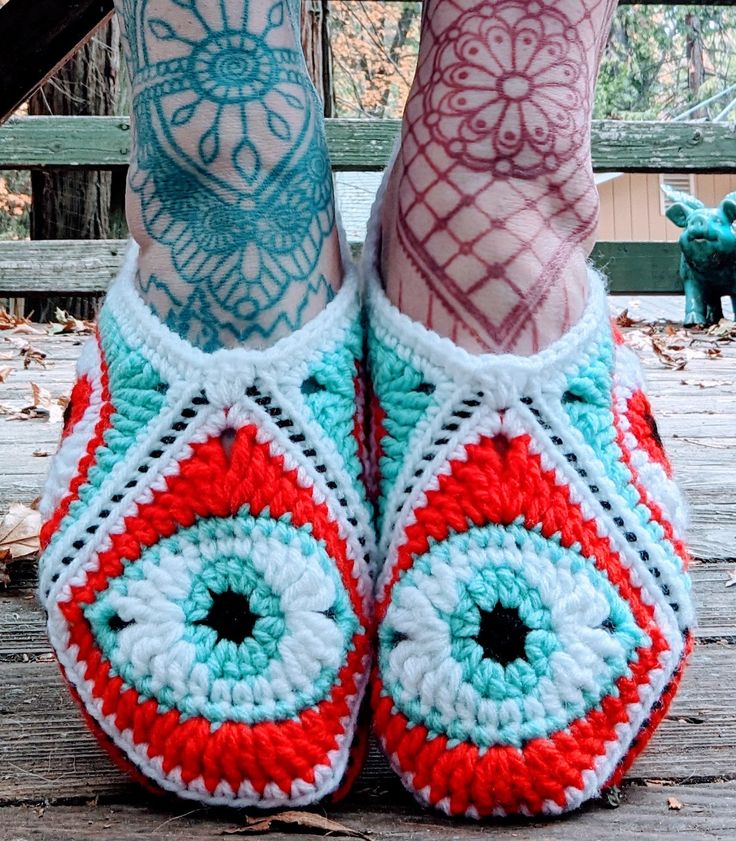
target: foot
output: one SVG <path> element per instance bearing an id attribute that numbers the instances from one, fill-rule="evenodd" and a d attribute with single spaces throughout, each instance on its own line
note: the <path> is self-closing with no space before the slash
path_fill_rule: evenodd
<path id="1" fill-rule="evenodd" d="M 308 75 L 299 40 L 298 0 L 267 0 L 258 4 L 240 0 L 115 0 L 122 21 L 132 92 L 134 139 L 127 198 L 130 233 L 140 247 L 138 286 L 143 298 L 170 328 L 204 350 L 237 346 L 266 347 L 305 324 L 325 307 L 339 288 L 343 274 L 335 218 L 333 188 L 320 103 Z"/>
<path id="2" fill-rule="evenodd" d="M 590 274 L 586 306 L 576 326 L 538 355 L 473 356 L 399 313 L 380 288 L 377 254 L 369 252 L 369 357 L 375 402 L 371 413 L 379 477 L 379 555 L 386 558 L 376 586 L 377 660 L 372 693 L 375 730 L 391 763 L 409 790 L 422 802 L 454 815 L 554 814 L 570 810 L 619 782 L 668 710 L 692 644 L 693 613 L 682 538 L 683 506 L 643 390 L 640 371 L 631 351 L 617 344 L 608 322 L 602 280 Z"/>
<path id="3" fill-rule="evenodd" d="M 591 250 L 598 212 L 598 198 L 590 160 L 590 123 L 593 89 L 602 47 L 616 0 L 575 0 L 524 2 L 517 0 L 430 0 L 425 10 L 418 69 L 404 115 L 401 146 L 390 177 L 382 214 L 382 275 L 389 299 L 408 315 L 473 352 L 533 353 L 556 339 L 579 319 L 586 302 L 586 258 Z"/>
<path id="4" fill-rule="evenodd" d="M 136 779 L 182 797 L 216 805 L 271 808 L 312 804 L 338 788 L 345 776 L 369 666 L 372 581 L 365 558 L 372 540 L 359 456 L 362 446 L 356 386 L 362 341 L 357 282 L 349 279 L 327 309 L 299 332 L 265 351 L 234 349 L 207 355 L 174 334 L 151 313 L 134 288 L 137 265 L 132 259 L 109 294 L 99 319 L 99 336 L 84 347 L 62 442 L 42 497 L 44 551 L 40 568 L 41 597 L 48 613 L 48 633 L 71 690 L 84 708 L 88 723 L 112 758 Z"/>

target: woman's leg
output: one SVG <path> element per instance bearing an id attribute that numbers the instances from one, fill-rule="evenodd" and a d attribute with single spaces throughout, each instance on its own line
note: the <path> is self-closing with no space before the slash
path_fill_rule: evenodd
<path id="1" fill-rule="evenodd" d="M 126 52 L 133 90 L 134 144 L 128 187 L 128 215 L 132 236 L 140 247 L 138 287 L 145 300 L 172 329 L 207 351 L 234 345 L 265 346 L 298 328 L 323 309 L 338 289 L 342 271 L 335 220 L 333 189 L 320 103 L 309 78 L 299 42 L 299 0 L 115 0 L 124 30 Z"/>
<path id="2" fill-rule="evenodd" d="M 402 143 L 383 210 L 383 276 L 389 298 L 409 315 L 472 351 L 533 353 L 558 337 L 581 316 L 586 294 L 586 260 L 592 246 L 598 211 L 598 196 L 591 167 L 590 124 L 595 78 L 617 0 L 429 0 L 425 7 L 419 64 L 404 116 Z"/>

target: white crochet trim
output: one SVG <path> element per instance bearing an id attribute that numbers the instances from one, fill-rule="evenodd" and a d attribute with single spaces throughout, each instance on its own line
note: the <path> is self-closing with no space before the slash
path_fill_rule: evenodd
<path id="1" fill-rule="evenodd" d="M 84 344 L 77 366 L 77 377 L 86 376 L 90 383 L 91 389 L 90 404 L 71 432 L 62 442 L 54 457 L 42 492 L 39 509 L 43 521 L 47 520 L 61 501 L 76 471 L 79 461 L 94 433 L 94 429 L 99 419 L 103 401 L 99 350 L 96 339 L 91 339 Z"/>
<path id="2" fill-rule="evenodd" d="M 350 265 L 342 288 L 322 312 L 300 330 L 283 338 L 266 350 L 222 349 L 212 353 L 203 352 L 173 332 L 152 313 L 135 289 L 138 247 L 131 243 L 122 273 L 109 292 L 103 308 L 112 314 L 128 344 L 143 354 L 169 385 L 169 399 L 158 417 L 142 430 L 125 460 L 117 464 L 84 514 L 65 533 L 63 541 L 53 541 L 43 558 L 40 583 L 41 601 L 54 600 L 61 581 L 51 590 L 50 576 L 57 571 L 60 558 L 70 553 L 72 543 L 98 515 L 105 502 L 147 458 L 149 451 L 190 400 L 204 386 L 211 405 L 198 413 L 186 434 L 180 436 L 158 465 L 174 464 L 183 459 L 189 443 L 200 442 L 234 424 L 242 425 L 242 413 L 252 416 L 264 438 L 271 438 L 275 447 L 294 459 L 287 466 L 304 471 L 305 480 L 314 484 L 316 498 L 333 506 L 335 493 L 327 487 L 325 479 L 256 401 L 244 396 L 246 388 L 257 378 L 266 391 L 278 394 L 289 408 L 297 412 L 293 396 L 307 375 L 311 360 L 318 354 L 334 351 L 359 313 L 360 301 L 357 273 Z M 342 536 L 348 540 L 356 556 L 362 559 L 365 553 L 358 541 L 359 536 L 370 542 L 373 531 L 366 508 L 342 466 L 335 442 L 322 433 L 316 423 L 309 424 L 310 435 L 318 436 L 320 456 L 334 475 L 345 478 L 341 487 L 359 524 L 353 528 L 338 515 Z M 97 533 L 100 537 L 106 533 L 106 523 L 115 523 L 132 502 L 141 502 L 148 498 L 158 474 L 152 470 L 112 511 Z M 68 468 L 53 466 L 44 490 L 41 505 L 45 512 L 66 489 L 56 474 L 66 475 Z M 94 374 L 93 347 L 86 347 L 80 358 L 78 374 Z M 82 442 L 82 429 L 75 429 L 69 444 Z M 78 569 L 83 554 L 73 552 L 77 557 L 66 573 Z"/>
<path id="3" fill-rule="evenodd" d="M 105 304 L 113 313 L 127 341 L 134 347 L 144 348 L 146 356 L 167 381 L 190 380 L 193 374 L 208 376 L 216 375 L 224 383 L 246 379 L 272 377 L 281 383 L 298 382 L 300 373 L 316 352 L 322 352 L 337 344 L 346 320 L 356 313 L 360 296 L 358 272 L 351 262 L 345 262 L 345 272 L 341 289 L 323 311 L 298 330 L 280 339 L 266 349 L 226 348 L 211 352 L 201 350 L 174 332 L 159 320 L 139 295 L 135 283 L 138 261 L 138 247 L 131 240 L 119 277 L 109 289 Z"/>
<path id="4" fill-rule="evenodd" d="M 600 343 L 611 337 L 603 277 L 589 268 L 589 292 L 585 309 L 579 321 L 561 338 L 540 352 L 526 357 L 509 354 L 472 354 L 403 314 L 388 299 L 382 288 L 377 267 L 378 241 L 372 228 L 363 254 L 369 319 L 375 333 L 412 366 L 422 371 L 442 390 L 438 408 L 423 418 L 415 431 L 392 493 L 387 500 L 386 509 L 395 512 L 404 487 L 413 484 L 412 492 L 405 498 L 402 512 L 397 519 L 387 518 L 379 538 L 379 555 L 387 558 L 377 583 L 377 593 L 390 578 L 391 564 L 409 522 L 403 518 L 418 505 L 425 488 L 423 483 L 451 459 L 450 454 L 468 439 L 469 424 L 478 422 L 483 413 L 511 407 L 526 417 L 525 429 L 543 452 L 555 452 L 548 439 L 541 437 L 538 424 L 520 402 L 524 396 L 533 396 L 537 407 L 560 436 L 585 454 L 585 465 L 596 461 L 593 451 L 566 416 L 561 400 L 568 378 L 578 368 L 584 369 Z M 683 599 L 679 622 L 681 627 L 693 626 L 694 614 L 685 579 L 677 565 L 666 558 L 661 545 L 642 532 L 640 525 L 632 524 L 631 528 L 640 538 L 643 547 L 662 562 L 661 571 Z M 472 419 L 461 424 L 443 447 L 432 447 L 436 455 L 418 482 L 414 473 L 427 463 L 423 458 L 430 442 L 438 438 L 454 407 L 466 393 L 476 394 L 479 389 L 484 392 L 483 403 Z M 600 466 L 591 481 L 582 481 L 568 463 L 565 468 L 570 486 L 579 489 L 582 498 L 591 497 L 588 488 L 593 479 L 609 492 L 606 497 L 613 505 L 614 511 L 629 520 L 628 506 Z M 673 501 L 665 506 L 665 514 L 677 513 L 677 529 L 683 518 L 683 502 L 674 482 L 653 489 L 653 498 L 671 497 Z M 596 504 L 594 518 L 613 521 L 614 512 L 606 513 Z M 639 378 L 643 382 L 639 364 L 635 357 L 624 355 L 627 366 L 635 365 Z M 647 570 L 644 580 L 659 593 L 659 586 Z M 638 556 L 634 564 L 643 565 Z"/>

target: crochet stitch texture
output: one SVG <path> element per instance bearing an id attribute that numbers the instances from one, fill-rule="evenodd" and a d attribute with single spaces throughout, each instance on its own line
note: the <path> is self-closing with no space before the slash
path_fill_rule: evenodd
<path id="1" fill-rule="evenodd" d="M 645 395 L 639 363 L 609 324 L 603 281 L 591 270 L 589 303 L 581 321 L 558 342 L 533 357 L 473 356 L 403 315 L 386 299 L 378 277 L 377 208 L 364 254 L 368 284 L 369 366 L 373 388 L 372 441 L 378 472 L 378 552 L 385 560 L 376 585 L 377 658 L 372 693 L 374 728 L 393 767 L 419 801 L 457 816 L 562 813 L 618 783 L 667 711 L 692 644 L 693 611 L 683 535 L 685 510 Z"/>
<path id="2" fill-rule="evenodd" d="M 351 272 L 329 308 L 302 329 L 263 352 L 241 349 L 204 353 L 172 333 L 154 317 L 134 290 L 136 254 L 134 247 L 100 314 L 98 333 L 83 349 L 62 441 L 44 491 L 40 591 L 48 616 L 48 633 L 68 683 L 84 709 L 88 723 L 114 759 L 137 779 L 187 798 L 218 805 L 273 807 L 312 803 L 336 789 L 345 776 L 358 712 L 369 672 L 372 583 L 367 557 L 372 552 L 372 529 L 361 476 L 362 417 L 357 399 L 363 341 L 357 280 Z"/>

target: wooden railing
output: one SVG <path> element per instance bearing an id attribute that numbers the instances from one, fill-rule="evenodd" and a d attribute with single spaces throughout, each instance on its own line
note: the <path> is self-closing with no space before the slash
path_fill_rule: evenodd
<path id="1" fill-rule="evenodd" d="M 602 121 L 593 125 L 593 160 L 596 171 L 726 173 L 736 172 L 736 135 L 728 125 L 711 124 Z M 46 167 L 112 169 L 127 167 L 130 151 L 130 127 L 128 119 L 112 117 L 37 117 L 13 119 L 0 128 L 0 169 L 38 169 Z M 33 292 L 76 294 L 103 292 L 121 264 L 123 244 L 118 241 L 18 242 L 0 242 L 0 296 L 20 296 Z M 593 262 L 607 272 L 613 293 L 678 293 L 682 291 L 678 275 L 678 244 L 651 242 L 599 242 L 593 254 Z M 327 135 L 335 171 L 375 171 L 385 167 L 399 129 L 398 120 L 327 120 Z"/>
<path id="2" fill-rule="evenodd" d="M 593 124 L 593 163 L 597 172 L 680 173 L 736 173 L 736 135 L 731 127 L 722 124 L 604 121 Z M 130 125 L 128 119 L 115 117 L 36 117 L 13 119 L 0 127 L 0 169 L 84 168 L 91 169 L 118 169 L 126 167 L 130 153 Z M 18 297 L 35 292 L 70 294 L 98 293 L 104 291 L 121 263 L 125 243 L 119 241 L 0 242 L 0 296 Z M 679 251 L 676 243 L 650 242 L 599 242 L 594 251 L 592 261 L 608 274 L 613 293 L 678 293 L 682 291 L 678 273 Z M 327 120 L 327 135 L 335 171 L 375 171 L 385 167 L 399 128 L 398 120 Z M 101 21 L 111 8 L 111 0 L 75 0 L 76 15 L 81 21 L 97 14 Z M 4 7 L 7 18 L 21 7 L 19 0 L 12 0 Z M 723 0 L 705 5 L 733 6 L 736 0 Z M 55 6 L 45 1 L 41 5 L 54 11 Z M 664 0 L 665 5 L 678 5 L 677 0 Z M 77 31 L 64 33 L 73 41 Z M 645 6 L 656 0 L 643 0 Z"/>

